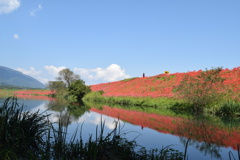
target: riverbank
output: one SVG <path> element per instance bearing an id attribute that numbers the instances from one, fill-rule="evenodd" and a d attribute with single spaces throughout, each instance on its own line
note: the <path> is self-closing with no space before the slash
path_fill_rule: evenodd
<path id="1" fill-rule="evenodd" d="M 208 113 L 221 116 L 240 116 L 240 67 L 237 67 L 230 70 L 228 69 L 217 68 L 204 71 L 201 70 L 184 73 L 162 74 L 149 77 L 137 77 L 114 82 L 108 83 L 104 83 L 90 86 L 93 92 L 85 96 L 84 100 L 96 101 L 113 104 L 111 103 L 149 107 L 158 107 L 183 111 L 190 111 Z"/>
<path id="2" fill-rule="evenodd" d="M 193 104 L 188 103 L 184 100 L 183 99 L 179 99 L 163 97 L 156 98 L 146 97 L 124 97 L 104 96 L 102 91 L 97 91 L 99 92 L 91 92 L 88 94 L 84 96 L 82 100 L 85 102 L 91 102 L 105 104 L 112 104 L 110 105 L 116 104 L 120 105 L 125 106 L 125 108 L 131 107 L 150 108 L 158 109 L 162 111 L 165 110 L 171 110 L 177 112 L 193 112 L 192 108 L 194 107 Z M 236 101 L 224 100 L 222 101 L 205 107 L 203 113 L 212 115 L 216 116 L 227 117 L 229 116 L 234 117 L 239 117 L 240 115 L 240 102 Z"/>
<path id="3" fill-rule="evenodd" d="M 169 97 L 167 98 L 178 96 L 178 94 L 176 91 L 176 87 L 180 85 L 183 79 L 187 76 L 194 78 L 198 78 L 201 74 L 207 72 L 200 70 L 198 71 L 194 71 L 183 73 L 161 74 L 153 76 L 145 77 L 137 77 L 123 80 L 114 82 L 104 83 L 93 85 L 91 87 L 92 91 L 104 91 L 103 96 L 109 96 L 120 97 L 118 96 L 129 97 Z M 232 69 L 223 69 L 219 72 L 219 76 L 224 79 L 223 84 L 225 88 L 219 88 L 226 92 L 229 96 L 229 98 L 240 101 L 240 66 Z"/>
<path id="4" fill-rule="evenodd" d="M 29 90 L 27 89 L 22 90 L 14 89 L 0 89 L 0 95 L 7 95 L 5 96 L 11 95 L 9 96 L 14 95 L 33 95 L 38 96 L 36 95 L 43 96 L 48 96 L 53 94 L 50 90 L 44 89 L 46 90 L 40 89 Z"/>

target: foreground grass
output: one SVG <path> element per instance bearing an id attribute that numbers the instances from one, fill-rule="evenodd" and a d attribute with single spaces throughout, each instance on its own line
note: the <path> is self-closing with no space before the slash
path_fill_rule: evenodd
<path id="1" fill-rule="evenodd" d="M 59 121 L 58 127 L 54 127 L 52 123 L 47 119 L 49 115 L 42 113 L 26 111 L 23 110 L 23 106 L 19 106 L 16 98 L 7 98 L 0 108 L 0 159 L 6 160 L 13 159 L 30 159 L 37 160 L 41 159 L 48 160 L 52 159 L 61 160 L 116 160 L 114 159 L 123 160 L 150 160 L 179 160 L 184 159 L 185 156 L 180 152 L 168 146 L 164 148 L 158 149 L 147 150 L 143 147 L 139 146 L 134 140 L 130 141 L 123 137 L 124 134 L 121 132 L 121 128 L 117 123 L 113 130 L 105 136 L 103 135 L 105 126 L 103 120 L 100 126 L 96 128 L 96 137 L 90 136 L 86 142 L 83 141 L 83 137 L 81 136 L 82 130 L 82 125 L 72 136 L 71 140 L 66 140 L 67 128 L 63 126 L 63 122 Z M 76 137 L 78 131 L 80 131 L 80 137 Z"/>

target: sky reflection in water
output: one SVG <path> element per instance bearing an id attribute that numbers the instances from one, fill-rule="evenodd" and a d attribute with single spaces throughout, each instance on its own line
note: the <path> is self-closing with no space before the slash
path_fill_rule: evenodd
<path id="1" fill-rule="evenodd" d="M 112 131 L 115 126 L 115 121 L 119 121 L 120 127 L 122 128 L 121 133 L 128 133 L 124 136 L 130 140 L 134 140 L 136 138 L 138 144 L 147 148 L 147 149 L 156 148 L 161 148 L 170 145 L 175 149 L 184 152 L 184 145 L 188 139 L 185 137 L 176 136 L 169 133 L 162 133 L 155 130 L 151 129 L 146 126 L 144 127 L 119 120 L 115 118 L 92 111 L 86 111 L 79 117 L 70 116 L 70 121 L 68 125 L 68 139 L 70 139 L 72 135 L 76 130 L 78 126 L 80 131 L 81 124 L 83 124 L 82 136 L 86 141 L 92 133 L 94 139 L 95 138 L 96 126 L 100 129 L 101 121 L 104 121 L 105 125 L 104 132 L 106 134 Z M 229 159 L 228 154 L 230 150 L 237 159 L 237 151 L 232 149 L 231 147 L 221 147 L 209 143 L 199 142 L 195 140 L 190 140 L 188 150 L 188 158 L 196 160 L 209 159 Z M 67 115 L 68 113 L 67 108 L 62 108 L 60 112 L 49 109 L 50 101 L 46 100 L 21 99 L 19 98 L 19 103 L 25 105 L 27 110 L 29 109 L 33 111 L 33 112 L 37 111 L 42 112 L 46 112 L 46 114 L 50 114 L 50 120 L 57 126 L 56 122 L 58 122 L 60 115 Z M 81 136 L 79 131 L 77 136 Z"/>

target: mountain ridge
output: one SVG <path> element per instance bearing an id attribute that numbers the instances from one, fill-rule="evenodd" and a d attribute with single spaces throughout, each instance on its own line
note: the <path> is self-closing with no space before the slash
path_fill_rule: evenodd
<path id="1" fill-rule="evenodd" d="M 30 76 L 26 75 L 21 72 L 4 66 L 0 66 L 0 86 L 10 86 L 22 88 L 31 88 L 38 89 L 36 88 L 42 89 L 46 87 L 43 83 L 40 82 L 36 79 Z"/>

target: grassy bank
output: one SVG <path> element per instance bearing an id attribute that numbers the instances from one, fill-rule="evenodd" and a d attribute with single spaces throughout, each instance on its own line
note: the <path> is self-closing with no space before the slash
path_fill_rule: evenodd
<path id="1" fill-rule="evenodd" d="M 125 133 L 122 133 L 122 128 L 116 122 L 115 128 L 109 133 L 103 136 L 105 125 L 103 120 L 100 125 L 96 129 L 96 138 L 90 135 L 87 141 L 84 141 L 82 136 L 76 137 L 77 132 L 83 133 L 83 123 L 75 132 L 70 140 L 66 140 L 67 128 L 63 126 L 63 122 L 59 121 L 58 123 L 58 127 L 54 127 L 52 123 L 49 120 L 49 115 L 41 114 L 37 112 L 33 113 L 29 111 L 23 112 L 23 106 L 19 106 L 16 98 L 7 98 L 0 108 L 0 159 L 4 160 L 15 159 L 31 159 L 42 160 L 40 159 L 48 160 L 52 159 L 61 160 L 117 160 L 123 160 L 127 159 L 132 160 L 150 160 L 148 159 L 157 160 L 179 160 L 184 159 L 185 155 L 169 146 L 158 149 L 147 150 L 143 147 L 138 145 L 135 140 L 130 141 L 124 138 Z"/>
<path id="2" fill-rule="evenodd" d="M 104 103 L 111 104 L 117 104 L 129 106 L 135 106 L 148 107 L 161 108 L 166 108 L 166 109 L 174 106 L 178 106 L 184 108 L 186 108 L 190 106 L 190 105 L 181 100 L 177 99 L 162 97 L 164 98 L 160 98 L 142 97 L 129 97 L 131 96 L 125 97 L 103 96 L 103 92 L 101 91 L 97 91 L 99 92 L 92 92 L 84 96 L 82 100 L 85 101 L 91 101 Z"/>
<path id="3" fill-rule="evenodd" d="M 219 67 L 203 71 L 202 70 L 184 73 L 165 74 L 149 77 L 133 78 L 115 82 L 92 85 L 91 88 L 95 93 L 88 94 L 84 99 L 89 101 L 102 102 L 110 104 L 119 104 L 133 106 L 164 108 L 173 110 L 193 112 L 196 114 L 203 113 L 207 113 L 219 116 L 231 116 L 238 117 L 240 114 L 240 90 L 239 86 L 240 78 L 240 67 L 237 67 L 231 70 Z"/>
<path id="4" fill-rule="evenodd" d="M 193 107 L 194 109 L 194 104 L 189 103 L 186 101 L 182 99 L 169 98 L 163 97 L 156 98 L 146 97 L 118 97 L 110 96 L 112 97 L 103 96 L 103 91 L 100 91 L 96 92 L 92 92 L 86 95 L 83 99 L 84 102 L 89 103 L 87 102 L 103 103 L 112 105 L 116 104 L 125 106 L 125 108 L 133 106 L 136 107 L 143 108 L 141 107 L 147 108 L 151 108 L 158 109 L 162 111 L 163 109 L 181 112 L 194 112 Z M 225 117 L 229 116 L 234 117 L 239 117 L 240 115 L 240 102 L 231 100 L 222 100 L 221 102 L 208 104 L 204 109 L 203 113 Z"/>
<path id="5" fill-rule="evenodd" d="M 31 89 L 24 89 L 26 90 L 22 89 L 0 89 L 0 96 L 5 96 L 20 95 L 31 95 L 38 96 L 36 95 L 44 96 L 48 96 L 52 94 L 53 93 L 49 90 L 45 89 L 35 89 L 29 90 Z"/>

